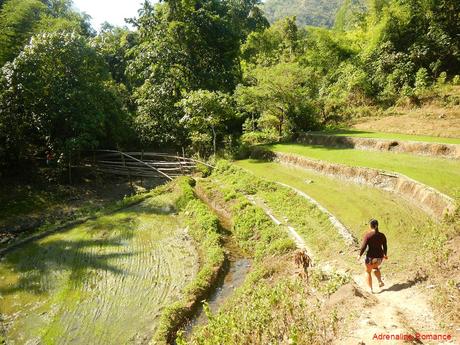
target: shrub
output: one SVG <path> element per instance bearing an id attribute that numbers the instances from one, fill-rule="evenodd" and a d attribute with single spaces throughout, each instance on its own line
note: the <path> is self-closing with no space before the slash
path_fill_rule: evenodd
<path id="1" fill-rule="evenodd" d="M 423 93 L 427 88 L 429 83 L 429 79 L 428 72 L 426 68 L 421 68 L 416 72 L 415 87 L 416 93 L 419 94 Z"/>
<path id="2" fill-rule="evenodd" d="M 276 156 L 275 153 L 266 147 L 262 146 L 255 146 L 250 149 L 250 158 L 253 159 L 265 160 L 270 161 L 274 160 Z"/>
<path id="3" fill-rule="evenodd" d="M 241 140 L 243 144 L 250 145 L 267 144 L 277 142 L 279 137 L 275 134 L 270 132 L 262 131 L 251 131 L 253 132 L 248 132 L 242 135 Z"/>
<path id="4" fill-rule="evenodd" d="M 438 78 L 437 79 L 437 84 L 440 85 L 444 85 L 446 83 L 447 77 L 447 73 L 445 72 L 441 72 Z"/>

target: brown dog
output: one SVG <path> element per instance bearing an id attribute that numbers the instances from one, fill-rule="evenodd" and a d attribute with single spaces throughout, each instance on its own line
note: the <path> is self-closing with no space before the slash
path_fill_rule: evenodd
<path id="1" fill-rule="evenodd" d="M 309 276 L 308 273 L 308 269 L 311 265 L 312 264 L 311 259 L 305 249 L 300 249 L 302 250 L 298 250 L 295 254 L 294 259 L 296 265 L 303 270 L 300 274 L 301 277 L 304 278 L 306 277 L 308 283 Z"/>

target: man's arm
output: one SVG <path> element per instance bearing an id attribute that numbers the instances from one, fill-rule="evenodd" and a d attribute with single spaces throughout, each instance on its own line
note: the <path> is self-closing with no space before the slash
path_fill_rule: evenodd
<path id="1" fill-rule="evenodd" d="M 387 241 L 386 236 L 382 234 L 383 236 L 383 241 L 382 239 L 383 243 L 382 242 L 383 251 L 386 258 L 387 256 Z"/>
<path id="2" fill-rule="evenodd" d="M 360 258 L 363 254 L 366 249 L 366 248 L 368 244 L 367 241 L 368 243 L 368 236 L 366 235 L 363 240 L 360 250 L 360 252 L 358 258 Z"/>

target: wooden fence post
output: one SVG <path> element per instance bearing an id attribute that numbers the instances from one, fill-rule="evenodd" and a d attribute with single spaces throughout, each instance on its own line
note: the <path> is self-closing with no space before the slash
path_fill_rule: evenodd
<path id="1" fill-rule="evenodd" d="M 145 177 L 141 176 L 141 183 L 142 187 L 146 187 L 144 185 L 144 178 Z M 141 161 L 143 161 L 144 157 L 144 150 L 142 150 L 141 155 Z"/>
<path id="2" fill-rule="evenodd" d="M 123 165 L 127 171 L 131 189 L 134 190 L 131 176 L 130 170 L 126 163 L 125 159 L 124 154 L 120 152 L 121 157 L 122 159 Z"/>
<path id="3" fill-rule="evenodd" d="M 176 155 L 179 165 L 182 177 L 183 176 L 185 175 L 183 170 L 182 159 L 180 157 L 179 153 L 176 153 Z"/>
<path id="4" fill-rule="evenodd" d="M 72 182 L 71 166 L 71 161 L 72 157 L 71 155 L 71 151 L 69 151 L 69 158 L 68 169 L 69 183 L 71 186 Z"/>

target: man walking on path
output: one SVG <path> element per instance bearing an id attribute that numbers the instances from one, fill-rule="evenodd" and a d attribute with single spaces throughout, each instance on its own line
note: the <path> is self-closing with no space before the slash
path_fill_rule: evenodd
<path id="1" fill-rule="evenodd" d="M 363 242 L 361 246 L 360 253 L 358 257 L 358 261 L 367 249 L 365 264 L 367 276 L 367 283 L 372 293 L 373 293 L 372 282 L 372 277 L 371 273 L 373 269 L 379 284 L 380 288 L 384 286 L 381 276 L 380 267 L 384 259 L 388 259 L 387 252 L 387 240 L 384 234 L 379 231 L 378 222 L 375 218 L 370 221 L 370 230 L 364 237 Z"/>

